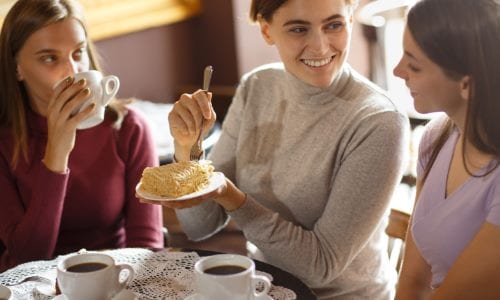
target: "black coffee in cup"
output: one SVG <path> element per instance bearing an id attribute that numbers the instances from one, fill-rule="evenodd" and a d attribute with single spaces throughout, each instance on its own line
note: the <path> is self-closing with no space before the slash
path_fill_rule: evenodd
<path id="1" fill-rule="evenodd" d="M 103 263 L 97 262 L 84 262 L 86 263 L 82 263 L 71 266 L 66 269 L 69 272 L 76 272 L 78 273 L 91 272 L 106 268 L 108 265 Z"/>
<path id="2" fill-rule="evenodd" d="M 215 275 L 227 275 L 236 274 L 242 272 L 246 270 L 244 267 L 236 265 L 218 265 L 220 266 L 211 267 L 204 270 L 204 273 Z"/>
<path id="3" fill-rule="evenodd" d="M 66 299 L 77 300 L 102 299 L 110 299 L 115 295 L 121 292 L 132 280 L 134 276 L 134 270 L 131 265 L 124 263 L 116 263 L 112 256 L 101 252 L 88 251 L 82 253 L 70 255 L 59 261 L 57 267 L 57 283 L 60 290 Z M 121 275 L 127 275 L 126 277 Z"/>

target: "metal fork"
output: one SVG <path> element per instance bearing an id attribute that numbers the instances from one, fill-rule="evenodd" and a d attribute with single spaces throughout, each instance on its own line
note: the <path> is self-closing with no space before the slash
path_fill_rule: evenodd
<path id="1" fill-rule="evenodd" d="M 196 143 L 192 146 L 190 153 L 190 160 L 198 160 L 202 157 L 203 153 L 203 149 L 202 142 L 203 139 L 202 134 L 204 121 L 204 117 L 202 115 L 200 126 L 200 131 L 199 131 Z M 208 66 L 204 68 L 203 85 L 203 91 L 208 92 L 209 87 L 213 71 L 213 70 L 212 66 Z"/>

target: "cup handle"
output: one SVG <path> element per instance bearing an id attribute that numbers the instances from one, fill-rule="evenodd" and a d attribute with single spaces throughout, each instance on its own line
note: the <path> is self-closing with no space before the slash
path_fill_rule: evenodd
<path id="1" fill-rule="evenodd" d="M 122 274 L 120 273 L 124 270 L 128 270 L 127 278 L 121 282 L 119 282 L 119 289 L 120 291 L 124 289 L 125 287 L 131 283 L 134 277 L 135 272 L 132 266 L 128 264 L 117 264 L 116 267 L 118 270 L 118 274 Z"/>
<path id="2" fill-rule="evenodd" d="M 271 283 L 268 277 L 261 275 L 253 275 L 252 278 L 252 288 L 254 296 L 255 297 L 259 297 L 267 294 L 269 291 L 271 287 Z M 263 290 L 261 292 L 257 292 L 256 290 L 257 288 L 257 284 L 260 282 L 262 282 L 264 286 Z"/>
<path id="3" fill-rule="evenodd" d="M 101 82 L 103 91 L 102 104 L 104 106 L 106 106 L 109 102 L 116 94 L 119 88 L 120 84 L 119 78 L 113 75 L 109 75 L 105 77 L 104 77 Z"/>

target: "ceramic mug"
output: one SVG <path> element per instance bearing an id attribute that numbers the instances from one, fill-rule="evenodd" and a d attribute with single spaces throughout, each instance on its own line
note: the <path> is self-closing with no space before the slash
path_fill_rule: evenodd
<path id="1" fill-rule="evenodd" d="M 131 265 L 121 263 L 117 265 L 113 258 L 107 254 L 95 252 L 87 252 L 85 253 L 72 255 L 59 262 L 57 268 L 57 284 L 63 295 L 67 298 L 73 300 L 106 299 L 110 299 L 124 289 L 132 280 L 134 276 L 134 271 Z M 120 274 L 127 269 L 127 276 L 120 282 Z"/>
<path id="2" fill-rule="evenodd" d="M 86 79 L 86 87 L 90 89 L 89 99 L 72 113 L 75 114 L 87 107 L 92 103 L 96 105 L 94 114 L 81 122 L 77 127 L 79 129 L 86 129 L 98 125 L 104 120 L 105 108 L 116 94 L 119 88 L 120 84 L 118 77 L 111 75 L 105 76 L 100 72 L 96 70 L 90 70 L 74 74 L 74 82 L 77 82 L 82 79 Z M 64 80 L 60 80 L 54 87 L 61 83 Z"/>
<path id="3" fill-rule="evenodd" d="M 254 261 L 245 256 L 233 254 L 219 254 L 205 257 L 197 261 L 194 266 L 195 288 L 197 293 L 202 296 L 204 300 L 251 300 L 266 295 L 271 287 L 271 282 L 266 276 L 256 275 Z M 261 292 L 257 292 L 256 288 L 258 283 L 262 283 L 264 287 Z"/>
<path id="4" fill-rule="evenodd" d="M 0 285 L 0 300 L 9 300 L 13 299 L 12 292 L 7 286 Z"/>

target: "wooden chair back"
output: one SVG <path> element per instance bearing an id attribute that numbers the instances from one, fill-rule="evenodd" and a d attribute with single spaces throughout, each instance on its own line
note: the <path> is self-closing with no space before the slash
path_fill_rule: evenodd
<path id="1" fill-rule="evenodd" d="M 389 216 L 388 224 L 385 231 L 389 238 L 388 250 L 390 263 L 398 272 L 400 268 L 402 260 L 402 256 L 404 251 L 404 243 L 406 236 L 407 230 L 409 225 L 410 215 L 407 213 L 395 209 L 391 209 Z"/>

